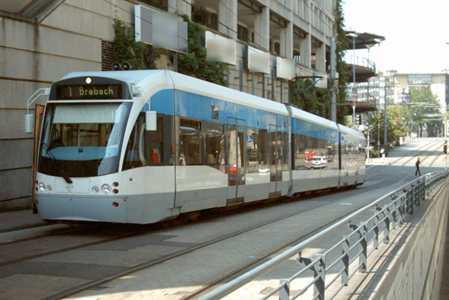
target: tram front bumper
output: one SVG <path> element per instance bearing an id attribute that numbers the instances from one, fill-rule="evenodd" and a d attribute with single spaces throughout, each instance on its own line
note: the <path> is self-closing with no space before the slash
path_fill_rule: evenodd
<path id="1" fill-rule="evenodd" d="M 49 220 L 87 221 L 98 222 L 110 222 L 127 223 L 127 205 L 126 198 L 103 195 L 101 196 L 79 196 L 56 194 L 47 194 L 37 193 L 38 211 L 41 218 Z"/>

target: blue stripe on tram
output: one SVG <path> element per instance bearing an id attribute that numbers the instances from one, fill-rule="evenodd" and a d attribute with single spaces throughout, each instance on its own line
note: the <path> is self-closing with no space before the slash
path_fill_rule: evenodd
<path id="1" fill-rule="evenodd" d="M 143 111 L 153 110 L 163 114 L 180 116 L 203 121 L 214 122 L 224 124 L 238 124 L 246 127 L 273 130 L 275 126 L 277 130 L 288 131 L 287 127 L 288 117 L 241 105 L 209 97 L 172 89 L 166 89 L 158 92 L 152 96 L 150 101 L 144 106 Z M 317 127 L 317 124 L 307 122 L 303 120 L 292 119 L 292 133 L 299 134 L 326 140 L 331 143 L 338 143 L 337 130 L 324 127 Z M 213 109 L 218 110 L 218 119 L 212 113 Z"/>

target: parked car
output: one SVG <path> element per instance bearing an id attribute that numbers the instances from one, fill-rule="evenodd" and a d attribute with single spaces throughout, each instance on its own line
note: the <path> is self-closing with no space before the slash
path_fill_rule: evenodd
<path id="1" fill-rule="evenodd" d="M 314 156 L 312 160 L 310 162 L 310 167 L 314 169 L 326 168 L 328 161 L 326 156 Z"/>

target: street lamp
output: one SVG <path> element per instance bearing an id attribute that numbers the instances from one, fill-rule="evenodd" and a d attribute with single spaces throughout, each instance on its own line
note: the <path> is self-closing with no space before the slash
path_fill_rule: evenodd
<path id="1" fill-rule="evenodd" d="M 356 43 L 356 39 L 359 35 L 355 32 L 350 32 L 346 35 L 352 38 L 353 46 L 353 56 L 352 75 L 352 80 L 353 84 L 352 88 L 353 100 L 352 111 L 353 109 L 352 116 L 352 120 L 353 126 L 355 126 L 356 116 L 356 93 L 355 95 L 356 89 L 356 74 L 355 67 L 356 59 L 355 55 Z"/>

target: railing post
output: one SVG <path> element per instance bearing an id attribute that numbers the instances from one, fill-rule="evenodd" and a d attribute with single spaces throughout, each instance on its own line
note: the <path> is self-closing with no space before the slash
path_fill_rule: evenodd
<path id="1" fill-rule="evenodd" d="M 421 185 L 421 196 L 423 203 L 426 199 L 426 185 L 424 180 Z"/>
<path id="2" fill-rule="evenodd" d="M 290 298 L 290 293 L 289 282 L 286 280 L 281 280 L 281 286 L 282 286 L 280 290 L 279 291 L 279 300 L 289 300 Z"/>
<path id="3" fill-rule="evenodd" d="M 368 244 L 366 235 L 367 231 L 366 225 L 363 225 L 360 229 L 361 244 L 362 250 L 361 254 L 359 258 L 359 271 L 363 273 L 365 273 L 367 270 L 367 259 L 368 255 L 367 246 Z"/>
<path id="4" fill-rule="evenodd" d="M 415 201 L 415 205 L 417 208 L 419 207 L 421 203 L 420 204 L 421 200 L 421 183 L 419 180 L 415 188 L 415 195 L 414 199 Z"/>
<path id="5" fill-rule="evenodd" d="M 374 228 L 373 229 L 375 236 L 373 243 L 374 243 L 374 248 L 377 250 L 379 246 L 379 218 L 380 214 L 379 212 L 383 209 L 378 205 L 376 205 L 376 223 Z"/>
<path id="6" fill-rule="evenodd" d="M 410 189 L 407 192 L 407 212 L 409 215 L 413 215 L 413 184 Z"/>
<path id="7" fill-rule="evenodd" d="M 341 275 L 341 284 L 345 286 L 349 285 L 348 284 L 349 276 L 349 260 L 350 262 L 349 255 L 350 242 L 346 237 L 345 240 L 343 244 L 343 255 L 342 259 L 343 265 L 343 271 Z"/>
<path id="8" fill-rule="evenodd" d="M 320 261 L 318 265 L 319 266 L 315 266 L 314 271 L 314 278 L 317 278 L 317 281 L 315 283 L 315 288 L 314 299 L 318 299 L 323 300 L 325 299 L 325 270 L 325 259 L 324 255 L 321 255 Z"/>
<path id="9" fill-rule="evenodd" d="M 317 299 L 324 300 L 325 298 L 325 280 L 326 272 L 325 255 L 320 252 L 310 257 L 303 257 L 300 252 L 300 260 L 299 258 L 300 263 L 304 263 L 307 267 L 313 271 L 313 275 L 314 285 L 313 283 L 314 290 L 314 294 L 313 299 Z M 312 262 L 318 257 L 319 258 L 318 262 L 312 265 L 311 266 Z"/>
<path id="10" fill-rule="evenodd" d="M 387 212 L 385 220 L 385 227 L 383 243 L 388 244 L 390 240 L 390 216 L 389 212 Z"/>
<path id="11" fill-rule="evenodd" d="M 390 213 L 392 217 L 392 229 L 394 230 L 396 228 L 397 222 L 396 203 L 395 200 L 397 199 L 397 195 L 392 195 L 391 198 L 392 201 L 391 202 L 393 205 L 393 209 Z"/>
<path id="12" fill-rule="evenodd" d="M 401 225 L 405 223 L 406 205 L 406 194 L 402 194 L 401 197 L 398 210 L 399 212 L 400 217 L 400 221 L 399 221 Z"/>

